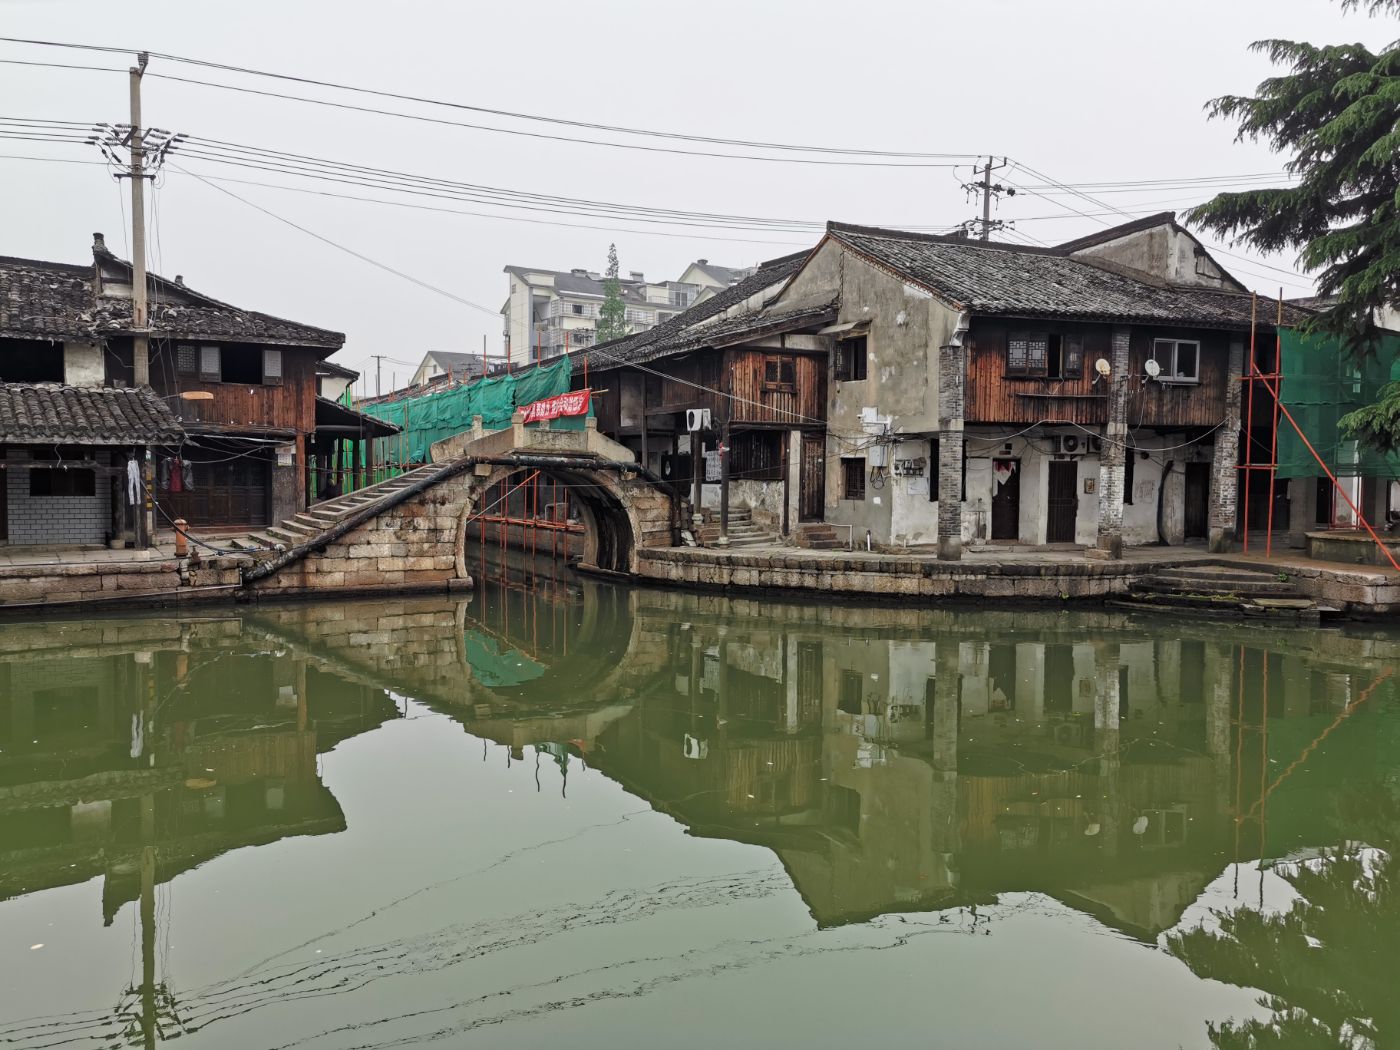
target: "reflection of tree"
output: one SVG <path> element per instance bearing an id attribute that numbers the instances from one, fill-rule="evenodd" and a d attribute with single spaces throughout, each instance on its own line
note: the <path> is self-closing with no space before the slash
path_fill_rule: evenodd
<path id="1" fill-rule="evenodd" d="M 1265 992 L 1260 1003 L 1274 1012 L 1270 1018 L 1210 1025 L 1212 1045 L 1229 1050 L 1261 1050 L 1274 1047 L 1344 1048 L 1391 1046 L 1400 1041 L 1400 996 L 1396 996 L 1392 960 L 1400 933 L 1400 867 L 1393 859 L 1400 840 L 1400 802 L 1386 785 L 1374 783 L 1351 790 L 1338 804 L 1347 827 L 1368 829 L 1367 840 L 1387 849 L 1341 849 L 1312 862 L 1276 869 L 1301 896 L 1288 912 L 1267 914 L 1246 907 L 1221 915 L 1219 933 L 1200 928 L 1169 937 L 1169 948 L 1198 975 Z"/>

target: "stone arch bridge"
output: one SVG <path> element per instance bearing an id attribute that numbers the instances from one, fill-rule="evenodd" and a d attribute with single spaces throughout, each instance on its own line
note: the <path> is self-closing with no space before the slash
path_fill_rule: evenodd
<path id="1" fill-rule="evenodd" d="M 676 539 L 677 507 L 663 483 L 637 463 L 630 450 L 598 433 L 590 421 L 584 430 L 529 429 L 517 421 L 508 429 L 487 432 L 479 427 L 432 446 L 432 463 L 385 482 L 318 504 L 254 537 L 255 561 L 241 573 L 245 590 L 258 594 L 306 594 L 349 590 L 453 588 L 471 585 L 465 549 L 470 522 L 490 509 L 484 498 L 495 486 L 519 484 L 535 473 L 571 488 L 572 503 L 586 526 L 582 568 L 629 577 L 637 575 L 641 548 L 671 546 Z"/>

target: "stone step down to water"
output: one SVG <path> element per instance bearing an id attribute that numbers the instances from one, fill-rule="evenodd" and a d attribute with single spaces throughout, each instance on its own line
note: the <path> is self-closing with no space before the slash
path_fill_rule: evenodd
<path id="1" fill-rule="evenodd" d="M 1156 608 L 1179 613 L 1188 609 L 1200 615 L 1248 618 L 1264 618 L 1310 623 L 1336 611 L 1301 595 L 1296 586 L 1285 574 L 1211 565 L 1194 565 L 1163 568 L 1132 582 L 1128 600 L 1118 603 L 1138 608 Z"/>

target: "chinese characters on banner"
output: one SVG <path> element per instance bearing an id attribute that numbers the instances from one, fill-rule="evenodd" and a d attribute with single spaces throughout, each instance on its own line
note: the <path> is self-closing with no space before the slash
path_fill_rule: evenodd
<path id="1" fill-rule="evenodd" d="M 572 391 L 540 400 L 523 407 L 524 422 L 528 424 L 568 416 L 586 415 L 590 409 L 591 390 L 585 389 L 578 391 Z"/>

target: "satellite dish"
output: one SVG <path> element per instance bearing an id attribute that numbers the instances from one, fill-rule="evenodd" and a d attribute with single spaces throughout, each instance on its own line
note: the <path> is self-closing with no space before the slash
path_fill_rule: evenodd
<path id="1" fill-rule="evenodd" d="M 1111 374 L 1111 366 L 1108 360 L 1103 358 L 1098 358 L 1095 363 L 1095 370 L 1100 376 L 1107 377 Z"/>
<path id="2" fill-rule="evenodd" d="M 1159 363 L 1154 359 L 1149 359 L 1145 362 L 1144 369 L 1147 376 L 1152 379 L 1156 379 L 1160 375 L 1161 367 Z"/>

